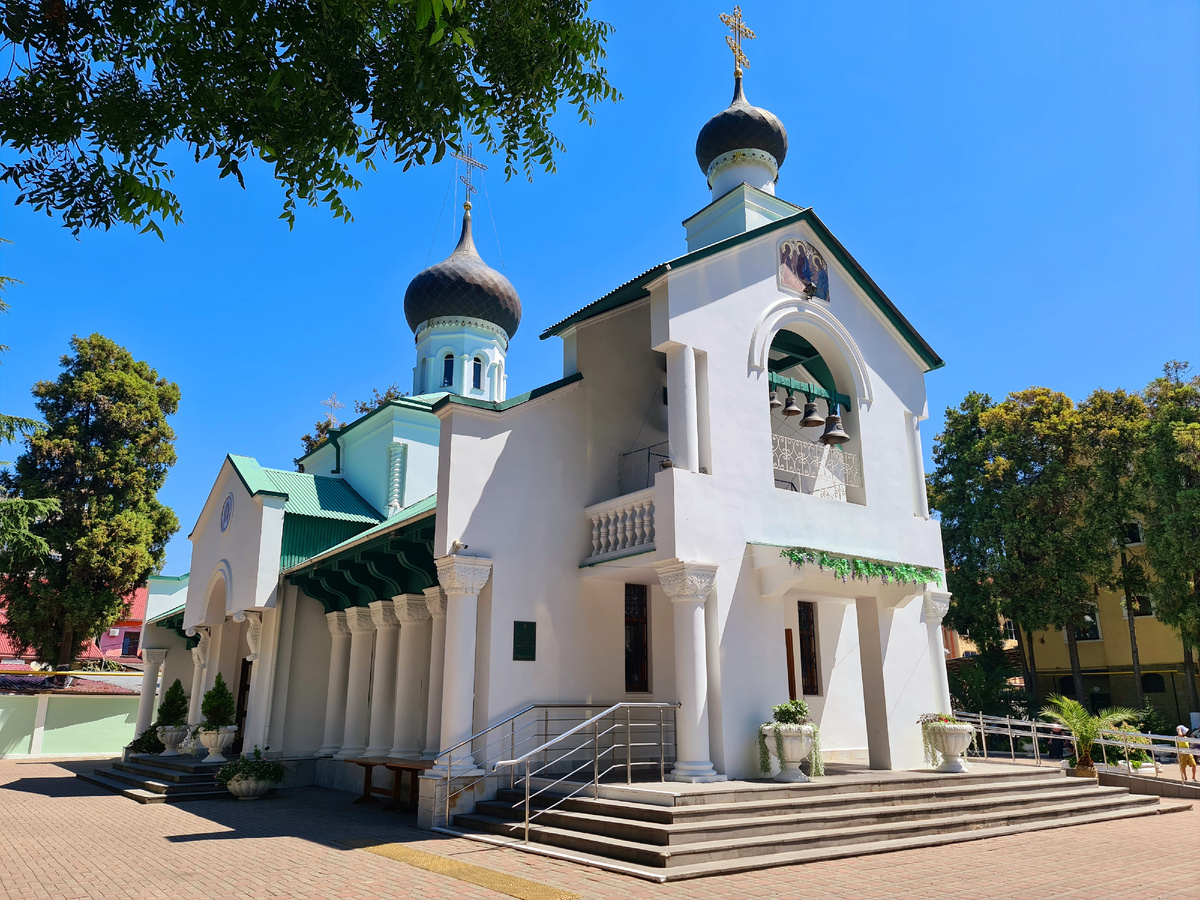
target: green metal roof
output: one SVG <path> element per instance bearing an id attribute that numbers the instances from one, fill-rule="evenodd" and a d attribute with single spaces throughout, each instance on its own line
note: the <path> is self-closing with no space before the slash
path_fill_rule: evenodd
<path id="1" fill-rule="evenodd" d="M 427 413 L 435 402 L 445 395 L 443 391 L 434 393 L 404 397 L 397 400 L 390 401 L 364 414 L 357 419 L 337 429 L 332 429 L 329 433 L 329 439 L 341 436 L 384 409 L 395 407 L 405 408 Z M 299 464 L 329 443 L 328 439 L 319 444 L 310 451 L 295 460 Z"/>
<path id="2" fill-rule="evenodd" d="M 166 619 L 182 614 L 186 608 L 186 602 L 163 612 L 148 620 L 146 624 L 161 623 Z"/>
<path id="3" fill-rule="evenodd" d="M 348 546 L 371 540 L 394 529 L 401 528 L 428 513 L 436 510 L 437 496 L 433 494 L 404 508 L 373 527 L 362 530 L 336 543 L 327 545 L 315 553 L 286 563 L 280 567 L 286 571 L 305 563 L 311 563 L 316 557 L 335 556 Z"/>
<path id="4" fill-rule="evenodd" d="M 584 376 L 580 373 L 574 373 L 556 381 L 503 401 L 487 401 L 476 398 L 448 394 L 432 406 L 435 411 L 448 404 L 460 405 L 500 412 L 539 398 L 582 380 Z"/>
<path id="5" fill-rule="evenodd" d="M 344 479 L 261 467 L 253 458 L 231 454 L 228 458 L 251 495 L 261 494 L 285 498 L 284 511 L 293 515 L 374 524 L 383 519 Z"/>
<path id="6" fill-rule="evenodd" d="M 649 296 L 646 285 L 670 270 L 698 262 L 715 254 L 801 222 L 809 224 L 838 261 L 887 318 L 926 365 L 928 371 L 942 367 L 944 362 L 861 266 L 829 230 L 810 207 L 793 215 L 729 238 L 655 266 L 552 326 L 541 334 L 542 339 L 560 335 L 572 327 L 595 316 Z"/>

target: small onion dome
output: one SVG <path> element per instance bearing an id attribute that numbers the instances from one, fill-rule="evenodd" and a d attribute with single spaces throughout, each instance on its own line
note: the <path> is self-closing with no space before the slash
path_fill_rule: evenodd
<path id="1" fill-rule="evenodd" d="M 501 328 L 511 340 L 519 325 L 522 311 L 518 293 L 507 278 L 487 265 L 478 254 L 472 239 L 470 204 L 465 209 L 460 241 L 447 259 L 420 272 L 409 284 L 404 299 L 405 317 L 414 334 L 422 323 L 434 318 L 460 316 L 484 320 Z"/>
<path id="2" fill-rule="evenodd" d="M 707 177 L 713 164 L 727 154 L 741 150 L 760 151 L 770 156 L 777 171 L 783 164 L 788 148 L 787 132 L 781 121 L 770 111 L 750 105 L 743 92 L 741 71 L 735 73 L 735 90 L 731 105 L 708 121 L 700 131 L 696 145 L 696 157 L 700 167 Z"/>

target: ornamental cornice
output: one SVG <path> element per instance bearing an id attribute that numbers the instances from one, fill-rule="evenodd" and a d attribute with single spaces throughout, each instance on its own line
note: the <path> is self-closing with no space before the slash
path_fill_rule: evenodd
<path id="1" fill-rule="evenodd" d="M 402 625 L 415 624 L 429 620 L 431 616 L 426 596 L 418 594 L 402 594 L 392 598 L 395 616 Z"/>
<path id="2" fill-rule="evenodd" d="M 160 668 L 164 663 L 168 651 L 165 649 L 142 649 L 143 662 L 147 668 Z"/>
<path id="3" fill-rule="evenodd" d="M 394 628 L 402 624 L 396 614 L 394 602 L 390 600 L 377 600 L 369 605 L 370 614 L 375 627 L 379 629 Z"/>
<path id="4" fill-rule="evenodd" d="M 924 613 L 926 622 L 932 622 L 940 624 L 949 609 L 951 594 L 944 591 L 927 589 L 924 593 L 923 604 Z"/>
<path id="5" fill-rule="evenodd" d="M 435 561 L 440 585 L 447 594 L 468 594 L 477 595 L 487 583 L 492 571 L 492 560 L 486 558 L 452 555 L 439 558 Z"/>
<path id="6" fill-rule="evenodd" d="M 714 587 L 717 569 L 717 565 L 694 562 L 673 562 L 662 566 L 658 570 L 659 579 L 664 591 L 673 602 L 697 602 L 704 603 Z"/>
<path id="7" fill-rule="evenodd" d="M 350 630 L 347 621 L 346 615 L 344 611 L 333 611 L 326 614 L 325 617 L 328 629 L 332 636 L 349 636 Z"/>
<path id="8" fill-rule="evenodd" d="M 710 186 L 714 174 L 720 169 L 728 165 L 740 162 L 752 161 L 763 163 L 772 170 L 773 180 L 778 178 L 778 162 L 772 154 L 757 148 L 743 148 L 725 152 L 718 156 L 709 164 L 706 174 Z"/>
<path id="9" fill-rule="evenodd" d="M 427 610 L 432 618 L 445 618 L 447 610 L 447 603 L 445 591 L 439 586 L 434 586 L 424 590 L 425 599 Z"/>
<path id="10" fill-rule="evenodd" d="M 503 349 L 507 350 L 509 339 L 508 334 L 501 328 L 493 323 L 477 318 L 461 316 L 437 317 L 427 320 L 419 325 L 415 334 L 415 342 L 418 344 L 427 337 L 429 332 L 435 329 L 460 329 L 466 327 L 477 329 L 494 335 L 500 339 Z"/>
<path id="11" fill-rule="evenodd" d="M 360 634 L 373 632 L 375 628 L 371 610 L 365 607 L 353 606 L 345 610 L 347 625 L 351 634 Z"/>

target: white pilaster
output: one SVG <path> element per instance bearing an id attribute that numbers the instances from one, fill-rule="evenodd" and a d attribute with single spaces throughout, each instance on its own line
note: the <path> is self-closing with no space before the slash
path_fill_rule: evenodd
<path id="1" fill-rule="evenodd" d="M 370 609 L 354 605 L 346 610 L 346 621 L 350 631 L 350 657 L 346 701 L 345 724 L 341 749 L 335 754 L 335 758 L 342 759 L 364 756 L 369 734 L 369 697 L 373 640 L 375 628 Z"/>
<path id="2" fill-rule="evenodd" d="M 326 613 L 325 618 L 332 640 L 327 687 L 327 696 L 323 745 L 317 752 L 317 756 L 332 756 L 340 749 L 344 733 L 350 648 L 350 631 L 343 610 Z"/>
<path id="3" fill-rule="evenodd" d="M 856 600 L 860 661 L 868 744 L 870 769 L 892 770 L 892 752 L 888 716 L 888 702 L 884 672 L 883 640 L 885 611 L 877 597 L 861 597 Z"/>
<path id="4" fill-rule="evenodd" d="M 200 708 L 202 699 L 205 674 L 209 659 L 210 639 L 210 632 L 208 626 L 199 626 L 189 630 L 189 636 L 199 636 L 198 644 L 191 649 L 194 667 L 191 693 L 189 698 L 188 723 L 194 726 L 200 724 Z"/>
<path id="5" fill-rule="evenodd" d="M 422 699 L 429 676 L 431 618 L 426 596 L 419 594 L 403 594 L 393 598 L 395 615 L 400 623 L 399 642 L 395 673 L 396 685 L 392 747 L 388 755 L 394 758 L 417 759 L 420 754 L 420 733 L 422 729 Z"/>
<path id="6" fill-rule="evenodd" d="M 699 472 L 699 435 L 697 413 L 696 374 L 695 354 L 692 347 L 680 344 L 672 344 L 666 349 L 667 365 L 667 396 L 670 452 L 674 466 L 693 472 Z"/>
<path id="7" fill-rule="evenodd" d="M 950 714 L 952 710 L 950 698 L 941 623 L 949 608 L 951 593 L 930 587 L 924 591 L 923 606 L 923 616 L 927 629 L 929 661 L 933 672 L 933 682 L 935 694 L 935 707 L 933 711 Z"/>
<path id="8" fill-rule="evenodd" d="M 676 762 L 669 780 L 685 782 L 706 782 L 725 781 L 725 776 L 717 773 L 711 761 L 709 732 L 705 603 L 714 588 L 717 566 L 703 563 L 675 561 L 660 567 L 657 572 L 664 591 L 672 601 L 674 620 L 675 683 L 680 708 L 677 714 L 676 747 Z"/>
<path id="9" fill-rule="evenodd" d="M 440 749 L 440 742 L 444 673 L 447 601 L 445 592 L 439 585 L 424 590 L 428 612 L 431 617 L 431 634 L 425 744 L 421 758 L 431 759 L 436 757 Z"/>
<path id="10" fill-rule="evenodd" d="M 136 737 L 144 733 L 151 725 L 156 704 L 159 676 L 168 651 L 164 649 L 142 649 L 144 668 L 134 733 Z"/>
<path id="11" fill-rule="evenodd" d="M 452 555 L 436 560 L 439 581 L 445 592 L 447 605 L 441 726 L 440 733 L 442 752 L 461 743 L 472 735 L 475 676 L 476 634 L 479 593 L 491 575 L 492 561 L 484 558 Z M 454 772 L 465 774 L 476 772 L 475 763 L 469 744 L 453 751 L 451 758 Z M 443 758 L 433 772 L 443 775 L 447 760 Z"/>
<path id="12" fill-rule="evenodd" d="M 400 623 L 395 613 L 393 600 L 379 600 L 368 605 L 376 632 L 370 704 L 370 722 L 368 743 L 365 756 L 383 756 L 389 753 L 393 745 L 398 647 Z"/>
<path id="13" fill-rule="evenodd" d="M 272 634 L 264 635 L 264 616 L 270 616 L 273 624 L 278 613 L 277 606 L 265 610 L 253 609 L 239 611 L 232 616 L 234 622 L 244 622 L 246 642 L 249 651 L 245 658 L 251 665 L 248 673 L 249 683 L 247 708 L 243 726 L 242 755 L 252 757 L 255 749 L 265 750 L 267 745 L 267 725 L 270 703 L 270 676 L 274 666 L 277 650 Z"/>

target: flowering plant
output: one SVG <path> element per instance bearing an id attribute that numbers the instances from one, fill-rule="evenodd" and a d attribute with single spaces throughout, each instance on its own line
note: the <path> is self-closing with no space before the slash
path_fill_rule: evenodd
<path id="1" fill-rule="evenodd" d="M 957 719 L 953 715 L 945 713 L 925 713 L 920 715 L 917 721 L 922 730 L 924 757 L 926 763 L 931 766 L 935 766 L 939 764 L 940 755 L 933 747 L 930 741 L 930 730 L 940 729 L 949 726 L 966 725 L 971 727 L 972 723 Z"/>

